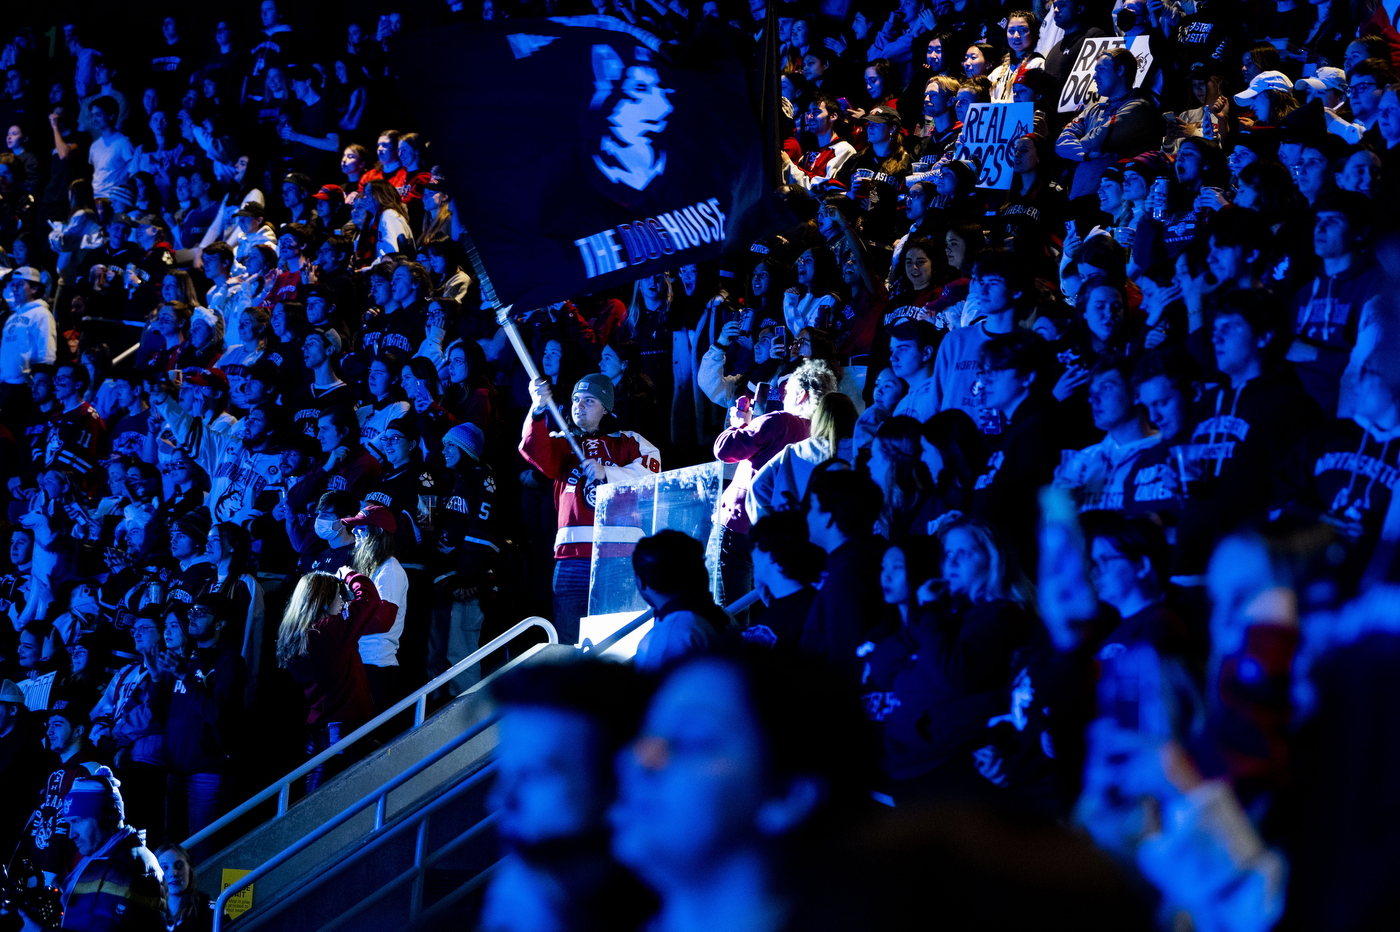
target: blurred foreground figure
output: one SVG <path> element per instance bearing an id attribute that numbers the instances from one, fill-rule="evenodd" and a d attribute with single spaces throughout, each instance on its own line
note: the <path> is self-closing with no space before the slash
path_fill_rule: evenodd
<path id="1" fill-rule="evenodd" d="M 857 705 L 821 668 L 736 655 L 694 655 L 671 670 L 652 701 L 639 737 L 620 757 L 618 799 L 610 813 L 614 854 L 660 896 L 660 910 L 647 928 L 667 932 L 726 930 L 753 932 L 805 927 L 796 917 L 802 904 L 791 879 L 804 873 L 798 862 L 812 857 L 834 821 L 860 799 L 862 755 L 854 747 L 859 725 Z"/>
<path id="2" fill-rule="evenodd" d="M 636 928 L 656 904 L 648 892 L 611 858 L 605 815 L 614 795 L 613 758 L 635 733 L 645 700 L 641 684 L 629 668 L 613 663 L 587 660 L 527 665 L 510 672 L 493 685 L 493 696 L 501 708 L 500 739 L 496 759 L 497 777 L 487 803 L 498 815 L 497 831 L 507 854 L 488 888 L 482 912 L 482 929 L 488 932 L 563 932 L 567 930 L 624 930 Z"/>

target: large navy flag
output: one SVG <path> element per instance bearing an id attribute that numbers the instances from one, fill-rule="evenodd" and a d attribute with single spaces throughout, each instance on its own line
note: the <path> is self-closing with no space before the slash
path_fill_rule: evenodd
<path id="1" fill-rule="evenodd" d="M 612 17 L 584 16 L 461 25 L 420 34 L 405 42 L 395 70 L 434 146 L 432 161 L 444 167 L 450 192 L 500 301 L 529 309 L 740 249 L 795 222 L 765 183 L 759 135 L 742 70 L 731 45 L 717 37 L 700 38 L 676 61 L 654 36 Z"/>

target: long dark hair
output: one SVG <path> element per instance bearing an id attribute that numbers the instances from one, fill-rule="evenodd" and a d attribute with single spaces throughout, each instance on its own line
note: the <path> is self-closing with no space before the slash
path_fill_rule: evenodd
<path id="1" fill-rule="evenodd" d="M 891 466 L 888 476 L 872 477 L 885 495 L 881 518 L 892 537 L 908 529 L 904 526 L 913 516 L 912 512 L 920 508 L 932 490 L 928 470 L 921 460 L 921 424 L 913 418 L 905 416 L 891 416 L 879 425 L 873 443 L 879 444 Z"/>
<path id="2" fill-rule="evenodd" d="M 776 311 L 779 322 L 783 322 L 782 307 L 783 294 L 792 281 L 792 269 L 776 257 L 769 256 L 759 260 L 749 275 L 746 287 L 748 305 L 754 310 L 752 327 L 756 336 L 760 321 L 760 316 L 766 311 Z M 769 286 L 767 292 L 761 296 L 754 294 L 752 287 L 752 275 L 761 266 L 767 270 L 769 277 Z"/>
<path id="3" fill-rule="evenodd" d="M 448 346 L 449 359 L 452 349 L 461 348 L 464 354 L 467 373 L 465 388 L 470 391 L 482 388 L 494 390 L 494 373 L 481 345 L 476 340 L 459 340 Z"/>
<path id="4" fill-rule="evenodd" d="M 84 210 L 96 212 L 97 208 L 91 181 L 87 179 L 76 179 L 69 183 L 68 191 L 70 208 L 70 218 L 75 214 Z"/>
<path id="5" fill-rule="evenodd" d="M 808 292 L 813 295 L 841 294 L 843 283 L 840 274 L 840 268 L 834 253 L 829 247 L 823 244 L 817 244 L 804 251 L 811 253 L 814 265 L 812 283 Z M 798 287 L 804 287 L 799 282 Z"/>
<path id="6" fill-rule="evenodd" d="M 637 398 L 654 396 L 655 384 L 644 370 L 640 344 L 633 340 L 612 340 L 608 344 L 626 366 L 619 386 L 627 396 Z"/>
<path id="7" fill-rule="evenodd" d="M 223 549 L 229 553 L 229 569 L 227 577 L 214 593 L 227 598 L 232 598 L 244 575 L 252 572 L 253 568 L 250 535 L 240 525 L 230 522 L 222 522 L 216 525 Z"/>
<path id="8" fill-rule="evenodd" d="M 903 92 L 904 88 L 901 77 L 888 58 L 880 58 L 865 64 L 867 69 L 874 68 L 881 79 L 881 91 L 879 99 L 870 98 L 867 91 L 866 97 L 872 105 L 883 105 L 886 101 L 899 98 Z"/>
<path id="9" fill-rule="evenodd" d="M 956 270 L 960 277 L 969 274 L 978 257 L 987 247 L 987 242 L 980 221 L 976 222 L 960 223 L 951 227 L 947 232 L 962 240 L 966 245 L 963 265 Z"/>
<path id="10" fill-rule="evenodd" d="M 922 426 L 922 439 L 939 449 L 945 467 L 934 481 L 934 489 L 946 508 L 967 512 L 971 507 L 974 482 L 985 468 L 988 454 L 981 434 L 972 418 L 964 411 L 954 408 L 937 413 Z"/>
<path id="11" fill-rule="evenodd" d="M 416 379 L 427 384 L 430 394 L 434 401 L 439 401 L 441 397 L 441 388 L 439 375 L 435 365 L 427 357 L 415 356 L 408 361 L 407 367 Z"/>
<path id="12" fill-rule="evenodd" d="M 161 854 L 169 852 L 186 864 L 189 872 L 188 891 L 182 900 L 182 904 L 178 913 L 169 917 L 181 925 L 187 920 L 191 920 L 191 925 L 197 924 L 201 907 L 200 897 L 196 894 L 198 890 L 195 865 L 188 851 L 178 844 L 167 843 L 157 849 L 155 855 L 158 859 Z M 168 899 L 162 902 L 162 912 L 168 909 Z"/>
<path id="13" fill-rule="evenodd" d="M 806 358 L 824 361 L 832 371 L 838 383 L 843 379 L 844 369 L 839 360 L 835 343 L 828 331 L 814 327 L 808 327 L 798 332 L 797 337 L 800 341 L 802 333 L 806 333 L 811 345 L 811 354 Z"/>

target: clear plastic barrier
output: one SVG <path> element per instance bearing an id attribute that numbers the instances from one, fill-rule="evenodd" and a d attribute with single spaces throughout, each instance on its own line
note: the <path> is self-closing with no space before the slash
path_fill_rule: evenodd
<path id="1" fill-rule="evenodd" d="M 683 532 L 706 544 L 706 561 L 714 595 L 717 563 L 716 543 L 710 539 L 718 514 L 719 499 L 723 486 L 723 463 L 715 462 L 662 472 L 627 483 L 607 483 L 598 489 L 595 510 L 594 542 L 590 582 L 589 616 L 627 613 L 630 618 L 647 606 L 637 593 L 630 559 L 637 540 L 667 528 Z"/>

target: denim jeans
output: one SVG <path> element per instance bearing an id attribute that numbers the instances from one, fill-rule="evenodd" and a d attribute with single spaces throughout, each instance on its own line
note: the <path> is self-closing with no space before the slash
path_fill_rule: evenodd
<path id="1" fill-rule="evenodd" d="M 485 616 L 477 598 L 459 601 L 449 592 L 444 592 L 433 608 L 432 626 L 429 633 L 428 666 L 428 679 L 434 679 L 478 649 Z M 480 679 L 480 665 L 476 664 L 448 682 L 448 693 L 455 697 L 475 685 Z"/>
<path id="2" fill-rule="evenodd" d="M 553 583 L 553 622 L 561 644 L 577 644 L 580 633 L 580 618 L 588 612 L 588 602 L 591 561 L 585 558 L 556 559 Z"/>
<path id="3" fill-rule="evenodd" d="M 167 798 L 166 836 L 180 842 L 203 829 L 227 811 L 234 788 L 234 775 L 224 773 L 203 773 L 185 774 L 169 773 L 166 778 Z M 215 838 L 197 845 L 206 855 L 217 851 Z"/>
<path id="4" fill-rule="evenodd" d="M 306 751 L 309 759 L 316 756 L 338 742 L 345 734 L 354 729 L 345 729 L 343 723 L 336 721 L 307 727 Z M 305 791 L 308 796 L 326 780 L 343 770 L 346 762 L 340 757 L 333 758 L 307 772 L 305 779 Z"/>

